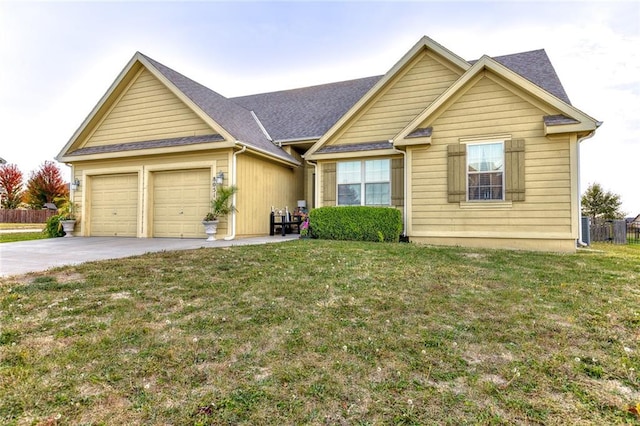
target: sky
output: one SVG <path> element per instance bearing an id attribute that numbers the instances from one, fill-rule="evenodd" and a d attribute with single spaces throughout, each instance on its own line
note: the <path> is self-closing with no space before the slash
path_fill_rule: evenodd
<path id="1" fill-rule="evenodd" d="M 581 142 L 581 193 L 593 182 L 621 196 L 623 211 L 629 216 L 640 215 L 640 1 L 505 1 L 497 2 L 415 1 L 231 2 L 209 1 L 189 2 L 111 1 L 37 2 L 0 0 L 0 157 L 18 166 L 26 177 L 48 159 L 53 161 L 137 50 L 228 97 L 260 93 L 384 74 L 425 34 L 466 60 L 543 49 L 551 60 L 573 105 L 603 123 L 593 138 Z M 61 165 L 65 178 L 69 175 L 67 166 Z"/>

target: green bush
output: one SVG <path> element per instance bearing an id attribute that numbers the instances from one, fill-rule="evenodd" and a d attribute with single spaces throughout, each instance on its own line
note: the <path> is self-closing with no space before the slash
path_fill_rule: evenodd
<path id="1" fill-rule="evenodd" d="M 401 212 L 397 209 L 393 208 L 358 206 L 345 206 L 343 207 L 323 207 L 312 210 L 309 215 L 311 233 L 314 238 L 340 240 L 370 241 L 377 242 L 398 242 L 403 227 Z"/>
<path id="2" fill-rule="evenodd" d="M 45 228 L 43 229 L 43 233 L 49 238 L 59 237 L 63 237 L 65 234 L 60 223 L 60 221 L 63 215 L 55 215 L 48 218 L 46 224 Z"/>

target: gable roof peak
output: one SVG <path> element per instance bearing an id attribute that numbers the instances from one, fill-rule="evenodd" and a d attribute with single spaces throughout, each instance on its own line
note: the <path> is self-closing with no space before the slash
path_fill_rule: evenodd
<path id="1" fill-rule="evenodd" d="M 252 111 L 201 84 L 154 60 L 138 52 L 140 56 L 172 85 L 192 102 L 198 108 L 233 137 L 236 141 L 247 146 L 280 158 L 294 164 L 300 164 L 297 160 L 272 142 L 267 136 Z"/>

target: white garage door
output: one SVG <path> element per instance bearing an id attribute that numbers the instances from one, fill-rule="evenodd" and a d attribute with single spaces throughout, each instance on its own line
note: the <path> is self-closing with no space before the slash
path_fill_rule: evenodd
<path id="1" fill-rule="evenodd" d="M 204 236 L 204 228 L 201 221 L 209 209 L 211 173 L 209 169 L 196 169 L 192 170 L 186 170 L 162 172 L 156 172 L 153 176 L 153 237 L 200 238 Z"/>
<path id="2" fill-rule="evenodd" d="M 90 236 L 116 236 L 137 237 L 138 174 L 120 174 L 115 175 L 95 176 L 91 178 L 90 211 Z"/>

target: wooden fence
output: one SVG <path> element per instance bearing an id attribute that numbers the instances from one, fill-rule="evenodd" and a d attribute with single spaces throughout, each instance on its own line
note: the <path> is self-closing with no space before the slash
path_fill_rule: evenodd
<path id="1" fill-rule="evenodd" d="M 0 209 L 0 223 L 45 223 L 49 217 L 57 214 L 57 211 L 48 209 L 38 210 L 3 209 Z"/>
<path id="2" fill-rule="evenodd" d="M 614 244 L 627 244 L 627 224 L 625 220 L 609 220 L 605 221 L 596 221 L 590 224 L 590 234 L 592 242 L 610 242 Z"/>

